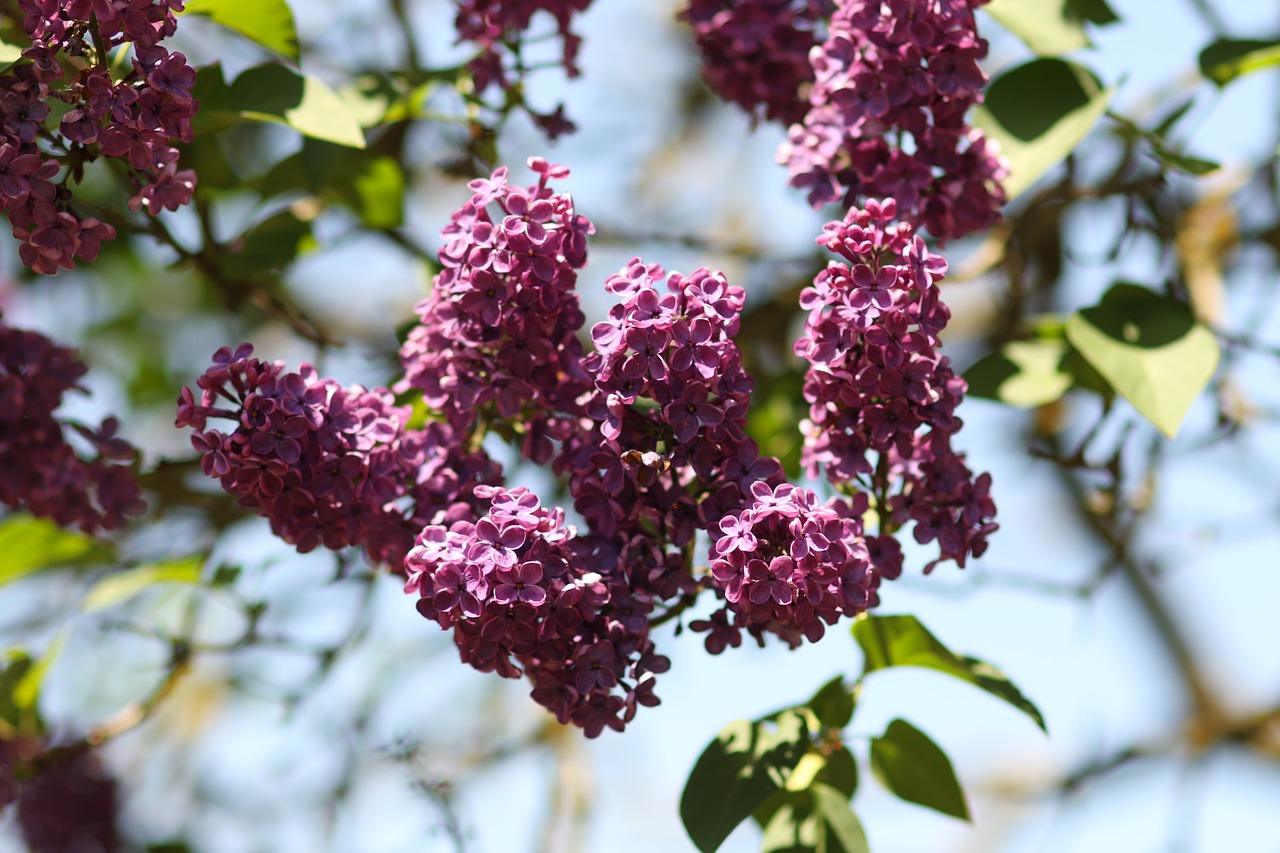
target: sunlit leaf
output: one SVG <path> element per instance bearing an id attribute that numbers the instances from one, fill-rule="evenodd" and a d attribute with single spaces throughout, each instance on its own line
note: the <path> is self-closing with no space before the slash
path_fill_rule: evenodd
<path id="1" fill-rule="evenodd" d="M 198 582 L 206 556 L 198 554 L 187 557 L 147 564 L 106 576 L 93 585 L 84 598 L 82 608 L 88 612 L 103 610 L 120 604 L 156 585 L 170 583 L 192 584 Z"/>
<path id="2" fill-rule="evenodd" d="M 348 104 L 320 80 L 310 75 L 304 76 L 282 64 L 267 64 L 248 69 L 229 86 L 226 93 L 226 108 L 247 119 L 272 122 L 289 126 L 306 136 L 353 148 L 365 148 L 364 132 L 358 119 Z"/>
<path id="3" fill-rule="evenodd" d="M 1079 311 L 1068 321 L 1067 336 L 1073 346 L 1110 386 L 1170 438 L 1174 437 L 1192 403 L 1212 378 L 1222 353 L 1214 333 L 1196 321 L 1189 305 L 1135 284 L 1120 283 L 1110 289 L 1099 305 Z"/>
<path id="4" fill-rule="evenodd" d="M 1065 340 L 1045 340 L 1012 341 L 977 362 L 964 374 L 970 396 L 992 399 L 1020 408 L 1035 408 L 1058 400 L 1072 385 L 1074 377 L 1061 366 L 1067 347 Z"/>
<path id="5" fill-rule="evenodd" d="M 1043 717 L 1038 708 L 1019 691 L 999 669 L 976 658 L 959 656 L 942 644 L 912 615 L 880 616 L 864 615 L 854 622 L 852 633 L 865 655 L 864 674 L 891 667 L 913 666 L 934 669 L 970 683 L 1002 699 L 1025 713 L 1043 730 L 1047 731 Z"/>
<path id="6" fill-rule="evenodd" d="M 1063 160 L 1089 133 L 1105 113 L 1114 90 L 1103 88 L 1092 72 L 1082 66 L 1059 59 L 1038 59 L 1006 72 L 991 82 L 985 96 L 985 102 L 973 111 L 973 124 L 998 143 L 1010 166 L 1010 175 L 1003 183 L 1010 200 L 1027 189 L 1039 178 Z"/>
<path id="7" fill-rule="evenodd" d="M 46 675 L 65 647 L 69 636 L 69 631 L 64 627 L 55 636 L 39 659 L 26 669 L 13 687 L 12 700 L 18 711 L 32 711 L 36 709 L 40 690 Z"/>
<path id="8" fill-rule="evenodd" d="M 296 61 L 299 57 L 299 45 L 292 11 L 285 0 L 187 0 L 183 14 L 206 16 L 217 23 L 240 34 L 266 49 Z"/>
<path id="9" fill-rule="evenodd" d="M 50 520 L 20 513 L 6 517 L 0 524 L 0 586 L 42 570 L 92 558 L 105 558 L 109 552 L 106 546 L 81 533 L 64 529 Z"/>
<path id="10" fill-rule="evenodd" d="M 1089 41 L 1083 25 L 1083 20 L 1070 0 L 992 0 L 983 8 L 1003 26 L 1025 43 L 1031 50 L 1042 56 L 1058 56 L 1089 45 Z"/>
<path id="11" fill-rule="evenodd" d="M 964 820 L 969 820 L 969 811 L 961 788 L 948 757 L 927 735 L 900 718 L 891 722 L 882 736 L 872 738 L 870 752 L 872 769 L 878 779 L 893 793 L 900 798 Z"/>
<path id="12" fill-rule="evenodd" d="M 729 834 L 773 794 L 784 788 L 786 777 L 804 755 L 808 745 L 807 724 L 801 715 L 788 711 L 780 713 L 776 724 L 760 721 L 739 720 L 724 728 L 698 759 L 687 781 L 681 798 L 680 811 L 685 828 L 697 848 L 704 853 L 716 850 Z"/>
<path id="13" fill-rule="evenodd" d="M 1202 73 L 1219 86 L 1224 86 L 1240 76 L 1268 68 L 1280 66 L 1280 41 L 1232 40 L 1218 40 L 1200 52 L 1199 63 Z"/>
<path id="14" fill-rule="evenodd" d="M 864 832 L 845 795 L 827 785 L 815 783 L 811 788 L 797 792 L 787 791 L 775 796 L 771 806 L 769 819 L 765 826 L 761 849 L 762 853 L 868 853 L 869 849 Z"/>

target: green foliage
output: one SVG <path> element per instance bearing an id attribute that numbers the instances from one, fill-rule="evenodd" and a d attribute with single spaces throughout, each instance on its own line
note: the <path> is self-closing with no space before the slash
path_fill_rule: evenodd
<path id="1" fill-rule="evenodd" d="M 1015 198 L 1073 151 L 1104 115 L 1115 89 L 1103 89 L 1097 77 L 1083 66 L 1060 59 L 1037 59 L 1005 72 L 989 84 L 984 103 L 973 111 L 973 124 L 1001 145 L 1002 154 L 1010 161 L 1010 174 L 1004 185 L 1008 198 Z"/>
<path id="2" fill-rule="evenodd" d="M 291 9 L 285 0 L 187 0 L 183 14 L 205 16 L 222 26 L 238 33 L 264 48 L 296 61 L 300 58 L 298 38 Z"/>
<path id="3" fill-rule="evenodd" d="M 44 569 L 76 563 L 80 564 L 107 559 L 111 553 L 108 548 L 83 534 L 61 528 L 51 520 L 18 513 L 5 518 L 0 524 L 0 586 Z"/>
<path id="4" fill-rule="evenodd" d="M 263 180 L 260 189 L 265 198 L 292 191 L 302 190 L 329 203 L 345 206 L 358 215 L 365 226 L 377 229 L 399 227 L 403 222 L 405 174 L 396 158 L 366 150 L 357 150 L 322 141 L 307 139 L 300 151 L 277 164 Z"/>
<path id="5" fill-rule="evenodd" d="M 1010 341 L 994 352 L 979 360 L 965 374 L 969 395 L 996 400 L 1021 408 L 1034 408 L 1056 401 L 1073 386 L 1073 376 L 1063 367 L 1068 345 L 1064 340 L 1036 339 L 1025 341 Z"/>
<path id="6" fill-rule="evenodd" d="M 201 106 L 192 122 L 197 135 L 222 130 L 244 120 L 270 122 L 290 127 L 307 137 L 357 149 L 365 147 L 364 131 L 358 117 L 350 104 L 317 78 L 301 74 L 285 65 L 276 63 L 249 68 L 227 86 L 220 65 L 216 64 L 198 70 L 193 96 L 201 100 Z"/>
<path id="7" fill-rule="evenodd" d="M 190 556 L 141 565 L 125 571 L 111 574 L 101 579 L 90 588 L 82 603 L 82 608 L 87 612 L 94 612 L 110 608 L 122 603 L 158 584 L 169 583 L 193 584 L 199 582 L 206 555 L 197 554 Z"/>
<path id="8" fill-rule="evenodd" d="M 1211 379 L 1217 367 L 1222 351 L 1212 331 L 1196 321 L 1189 305 L 1135 284 L 1121 283 L 1112 287 L 1097 306 L 1084 309 L 1072 316 L 1067 325 L 1068 340 L 1106 382 L 1167 436 L 1174 438 L 1190 406 Z"/>
<path id="9" fill-rule="evenodd" d="M 1216 41 L 1204 49 L 1199 56 L 1199 65 L 1202 73 L 1221 88 L 1240 76 L 1280 65 L 1280 41 L 1239 40 L 1225 39 Z"/>
<path id="10" fill-rule="evenodd" d="M 823 727 L 834 729 L 843 729 L 851 721 L 855 708 L 855 699 L 851 690 L 845 686 L 843 676 L 837 676 L 820 688 L 807 704 Z"/>
<path id="11" fill-rule="evenodd" d="M 881 616 L 863 615 L 854 624 L 851 632 L 865 655 L 864 674 L 891 667 L 910 666 L 934 669 L 974 685 L 1004 700 L 1027 715 L 1043 730 L 1047 731 L 1044 719 L 1037 707 L 1021 693 L 1003 673 L 990 664 L 975 658 L 957 655 L 941 643 L 913 615 Z"/>
<path id="12" fill-rule="evenodd" d="M 861 825 L 843 793 L 827 785 L 816 783 L 804 791 L 783 792 L 765 828 L 761 853 L 867 853 L 869 847 Z"/>
<path id="13" fill-rule="evenodd" d="M 6 66 L 11 64 L 21 58 L 22 47 L 12 44 L 0 39 L 0 66 Z"/>
<path id="14" fill-rule="evenodd" d="M 900 798 L 964 820 L 970 819 L 964 795 L 950 762 L 945 753 L 923 732 L 901 719 L 893 719 L 882 736 L 872 738 L 870 751 L 872 769 L 878 779 L 893 793 Z"/>
<path id="15" fill-rule="evenodd" d="M 228 274 L 245 278 L 281 272 L 300 256 L 312 250 L 315 246 L 310 222 L 301 220 L 293 210 L 284 210 L 254 225 L 231 246 L 232 252 L 226 262 L 224 268 Z"/>
<path id="16" fill-rule="evenodd" d="M 681 799 L 680 814 L 690 838 L 702 853 L 710 853 L 718 848 L 733 830 L 774 794 L 784 789 L 787 776 L 805 754 L 809 744 L 809 731 L 804 715 L 788 709 L 776 715 L 776 722 L 739 720 L 727 725 L 700 756 L 688 778 Z"/>
<path id="17" fill-rule="evenodd" d="M 1055 57 L 1088 46 L 1090 42 L 1084 28 L 1083 20 L 1069 0 L 993 0 L 983 8 L 1003 26 L 1025 43 L 1031 50 L 1042 56 Z"/>

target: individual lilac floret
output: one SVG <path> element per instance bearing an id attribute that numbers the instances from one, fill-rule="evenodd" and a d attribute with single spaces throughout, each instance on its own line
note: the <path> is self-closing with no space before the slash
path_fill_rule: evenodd
<path id="1" fill-rule="evenodd" d="M 938 541 L 939 561 L 953 559 L 963 568 L 966 558 L 984 553 L 988 535 L 996 529 L 988 473 L 975 478 L 951 445 L 951 438 L 963 425 L 955 413 L 967 387 L 954 372 L 947 357 L 938 354 L 939 334 L 950 317 L 936 285 L 948 269 L 943 259 L 931 253 L 909 224 L 895 222 L 896 204 L 871 200 L 841 221 L 828 223 L 817 242 L 842 259 L 830 262 L 801 297 L 801 306 L 809 311 L 805 336 L 795 343 L 795 353 L 810 363 L 803 388 L 811 415 L 801 425 L 806 437 L 802 457 L 811 477 L 821 469 L 833 483 L 854 483 L 884 498 L 882 533 L 914 521 L 914 537 L 921 543 Z M 888 578 L 898 574 L 902 556 L 887 535 L 873 549 L 877 569 Z"/>
<path id="2" fill-rule="evenodd" d="M 204 474 L 219 479 L 223 488 L 270 521 L 275 534 L 304 553 L 321 545 L 333 549 L 360 544 L 373 560 L 399 566 L 423 525 L 471 516 L 476 506 L 473 492 L 478 484 L 497 482 L 502 472 L 482 451 L 467 451 L 451 426 L 433 422 L 421 430 L 406 430 L 411 409 L 397 406 L 386 389 L 344 388 L 332 379 L 322 379 L 310 365 L 303 364 L 298 373 L 286 372 L 282 362 L 267 363 L 252 357 L 252 346 L 244 343 L 234 351 L 225 347 L 214 354 L 212 366 L 198 379 L 200 401 L 185 387 L 179 400 L 176 425 L 195 428 L 191 443 L 200 454 Z M 232 422 L 226 432 L 206 427 L 212 417 Z"/>
<path id="3" fill-rule="evenodd" d="M 708 632 L 706 647 L 713 654 L 740 643 L 740 629 L 745 629 L 763 645 L 765 631 L 779 635 L 794 649 L 805 639 L 816 641 L 843 615 L 854 615 L 874 605 L 879 578 L 869 556 L 861 519 L 868 503 L 862 494 L 852 505 L 837 499 L 822 505 L 812 491 L 784 484 L 772 487 L 759 481 L 752 486 L 748 506 L 725 516 L 711 537 L 710 574 L 712 585 L 726 602 L 724 609 L 708 620 L 699 620 L 690 626 L 695 630 Z"/>
<path id="4" fill-rule="evenodd" d="M 967 109 L 981 101 L 981 89 L 987 80 L 978 63 L 987 53 L 987 43 L 977 36 L 973 10 L 984 0 L 838 0 L 827 39 L 810 54 L 815 80 L 809 95 L 809 112 L 790 128 L 788 141 L 779 149 L 778 160 L 790 168 L 792 185 L 806 190 L 815 208 L 832 201 L 853 207 L 866 198 L 894 197 L 904 219 L 924 228 L 940 239 L 952 239 L 984 229 L 998 220 L 1005 197 L 999 183 L 1008 173 L 995 144 L 964 122 Z"/>
<path id="5" fill-rule="evenodd" d="M 491 500 L 489 511 L 477 520 L 425 527 L 406 559 L 406 593 L 418 595 L 418 611 L 452 632 L 463 661 L 482 671 L 513 679 L 526 675 L 533 686 L 532 698 L 553 712 L 561 723 L 573 723 L 595 738 L 606 726 L 621 732 L 640 706 L 659 704 L 652 692 L 655 675 L 668 669 L 670 661 L 656 653 L 648 632 L 652 597 L 629 587 L 617 553 L 565 526 L 563 509 L 542 507 L 536 496 L 525 489 L 480 487 L 475 495 Z"/>
<path id="6" fill-rule="evenodd" d="M 87 533 L 120 528 L 145 508 L 133 463 L 138 455 L 134 447 L 115 434 L 119 424 L 110 417 L 97 430 L 66 421 L 94 450 L 88 459 L 80 457 L 64 435 L 64 423 L 55 413 L 68 390 L 84 391 L 77 382 L 88 370 L 73 350 L 58 346 L 39 332 L 16 329 L 0 322 L 0 504 L 52 519 L 61 526 L 75 526 Z"/>
<path id="7" fill-rule="evenodd" d="M 94 261 L 102 243 L 115 238 L 115 229 L 97 219 L 76 213 L 65 182 L 53 183 L 64 165 L 47 151 L 65 151 L 76 170 L 99 154 L 120 159 L 134 191 L 128 207 L 155 215 L 163 209 L 174 210 L 190 201 L 196 182 L 195 171 L 178 169 L 179 152 L 174 143 L 192 141 L 191 121 L 199 103 L 190 95 L 197 77 L 182 53 L 171 53 L 157 43 L 174 33 L 183 0 L 20 0 L 25 30 L 33 45 L 22 52 L 26 62 L 14 63 L 0 79 L 0 210 L 7 211 L 22 262 L 37 272 L 51 274 L 74 267 L 75 259 Z M 133 44 L 131 67 L 123 75 L 93 64 L 69 75 L 58 57 L 98 57 L 127 43 Z M 40 136 L 51 137 L 52 130 L 45 127 L 51 98 L 63 102 L 56 149 L 40 146 Z"/>
<path id="8" fill-rule="evenodd" d="M 814 72 L 809 60 L 809 53 L 819 41 L 818 26 L 834 10 L 834 0 L 692 0 L 677 16 L 691 25 L 702 60 L 702 74 L 709 87 L 720 97 L 741 107 L 753 116 L 789 125 L 803 120 L 808 106 L 802 88 L 814 82 Z"/>
<path id="9" fill-rule="evenodd" d="M 567 177 L 568 169 L 532 157 L 528 164 L 540 177 L 536 184 L 522 189 L 507 183 L 507 168 L 500 168 L 487 180 L 472 181 L 473 195 L 443 231 L 446 243 L 438 255 L 442 266 L 431 295 L 416 307 L 422 323 L 413 328 L 400 353 L 407 378 L 396 389 L 419 388 L 428 406 L 445 414 L 456 430 L 471 430 L 480 416 L 502 422 L 521 437 L 524 456 L 542 464 L 553 454 L 553 439 L 563 439 L 572 427 L 570 419 L 556 413 L 576 413 L 576 398 L 591 386 L 580 366 L 583 349 L 575 334 L 584 322 L 575 288 L 578 270 L 586 263 L 586 236 L 594 231 L 590 221 L 576 213 L 569 195 L 553 193 L 548 181 Z"/>

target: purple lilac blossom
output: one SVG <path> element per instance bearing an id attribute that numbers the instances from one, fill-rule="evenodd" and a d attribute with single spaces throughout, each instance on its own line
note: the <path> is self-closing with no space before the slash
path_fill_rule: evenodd
<path id="1" fill-rule="evenodd" d="M 362 545 L 371 559 L 399 568 L 422 527 L 472 516 L 478 504 L 473 494 L 477 485 L 498 482 L 501 468 L 480 451 L 467 451 L 451 425 L 435 422 L 415 431 L 406 428 L 411 409 L 395 405 L 389 391 L 352 386 L 345 389 L 304 363 L 298 372 L 286 372 L 282 362 L 267 363 L 252 357 L 252 347 L 244 343 L 235 350 L 224 347 L 213 356 L 213 365 L 198 379 L 199 399 L 186 387 L 179 398 L 176 425 L 193 427 L 192 445 L 200 452 L 204 474 L 219 479 L 223 488 L 270 521 L 275 534 L 304 553 L 322 545 L 330 549 Z M 227 431 L 207 428 L 210 418 L 231 421 Z"/>
<path id="2" fill-rule="evenodd" d="M 815 78 L 806 115 L 792 126 L 777 158 L 790 169 L 792 185 L 806 190 L 815 208 L 832 201 L 851 207 L 868 198 L 894 197 L 904 220 L 925 228 L 939 239 L 952 239 L 984 229 L 998 220 L 1005 197 L 1000 185 L 1008 170 L 994 143 L 964 122 L 968 108 L 980 102 L 986 78 L 978 63 L 987 53 L 987 43 L 977 35 L 973 9 L 986 0 L 839 0 L 826 40 L 810 56 Z"/>
<path id="3" fill-rule="evenodd" d="M 428 406 L 445 414 L 456 431 L 471 431 L 481 415 L 508 422 L 521 435 L 523 455 L 544 464 L 554 452 L 553 440 L 562 440 L 572 428 L 578 409 L 576 398 L 591 387 L 581 367 L 582 346 L 575 334 L 584 322 L 575 288 L 578 270 L 586 263 L 586 236 L 594 231 L 589 219 L 576 213 L 570 196 L 553 192 L 548 181 L 568 177 L 568 169 L 532 157 L 528 164 L 538 175 L 538 183 L 523 189 L 509 184 L 505 166 L 488 178 L 471 182 L 472 196 L 443 231 L 446 243 L 438 255 L 443 269 L 436 277 L 431 296 L 416 306 L 421 322 L 411 331 L 400 353 L 406 376 L 396 391 L 418 388 Z"/>
<path id="4" fill-rule="evenodd" d="M 820 41 L 819 26 L 834 10 L 834 0 L 692 0 L 677 16 L 691 25 L 702 60 L 702 76 L 710 88 L 722 98 L 741 107 L 754 117 L 789 125 L 802 121 L 808 108 L 806 89 L 814 83 L 814 72 L 808 58 L 811 51 Z"/>
<path id="5" fill-rule="evenodd" d="M 75 526 L 87 533 L 117 529 L 145 509 L 133 464 L 138 452 L 116 434 L 118 423 L 110 417 L 97 429 L 70 424 L 93 448 L 94 456 L 85 460 L 65 439 L 64 426 L 55 413 L 67 391 L 84 389 L 76 383 L 88 370 L 73 350 L 58 346 L 38 332 L 15 329 L 0 322 L 0 504 L 51 519 L 62 526 Z"/>
<path id="6" fill-rule="evenodd" d="M 509 90 L 521 84 L 522 69 L 518 61 L 520 44 L 540 12 L 545 13 L 542 17 L 553 21 L 562 44 L 561 63 L 568 77 L 575 78 L 581 73 L 576 61 L 582 39 L 571 31 L 574 16 L 588 9 L 591 0 L 459 0 L 455 24 L 459 39 L 474 42 L 481 52 L 467 64 L 473 76 L 477 93 L 482 93 L 492 85 Z M 551 140 L 575 129 L 573 124 L 565 119 L 562 105 L 550 114 L 542 114 L 529 110 L 531 116 Z"/>
<path id="7" fill-rule="evenodd" d="M 532 698 L 555 714 L 560 723 L 573 723 L 593 738 L 607 727 L 621 732 L 640 706 L 659 704 L 652 692 L 655 675 L 669 668 L 669 659 L 655 653 L 647 616 L 653 608 L 653 597 L 629 584 L 616 551 L 565 526 L 562 508 L 545 508 L 529 490 L 477 487 L 476 496 L 490 499 L 490 509 L 474 523 L 469 520 L 425 527 L 406 559 L 406 593 L 417 595 L 419 612 L 451 630 L 463 661 L 479 670 L 511 678 L 528 677 Z"/>
<path id="8" fill-rule="evenodd" d="M 940 298 L 937 282 L 947 273 L 946 261 L 930 252 L 911 224 L 896 222 L 896 202 L 869 200 L 865 209 L 854 209 L 841 221 L 827 223 L 817 243 L 838 256 L 801 295 L 801 306 L 809 312 L 804 336 L 795 343 L 795 353 L 810 363 L 803 390 L 811 412 L 801 426 L 806 438 L 801 459 L 812 477 L 822 470 L 834 484 L 858 484 L 882 496 L 882 531 L 914 522 L 914 538 L 923 545 L 937 540 L 940 554 L 925 570 L 948 558 L 963 567 L 969 556 L 981 556 L 995 527 L 989 473 L 975 477 L 950 442 L 963 424 L 955 413 L 967 386 L 937 349 L 950 312 Z M 894 578 L 901 570 L 901 552 L 890 537 L 883 536 L 871 546 L 874 565 L 881 575 Z"/>
<path id="9" fill-rule="evenodd" d="M 776 634 L 795 649 L 805 640 L 816 641 L 843 615 L 855 615 L 875 605 L 879 576 L 871 561 L 863 534 L 862 517 L 867 508 L 867 496 L 858 494 L 852 503 L 835 498 L 823 505 L 812 491 L 783 483 L 774 487 L 760 481 L 751 486 L 749 502 L 742 509 L 726 515 L 711 536 L 710 575 L 713 586 L 726 603 L 712 618 L 691 623 L 692 630 L 708 632 L 705 647 L 713 654 L 740 643 L 743 628 L 763 645 L 765 632 Z"/>
<path id="10" fill-rule="evenodd" d="M 71 105 L 60 121 L 61 141 L 73 157 L 96 147 L 98 153 L 125 161 L 134 191 L 128 207 L 155 215 L 162 209 L 174 210 L 190 201 L 196 182 L 195 171 L 178 169 L 179 152 L 172 144 L 192 141 L 191 119 L 199 103 L 190 96 L 197 77 L 182 53 L 170 53 L 157 43 L 174 33 L 183 0 L 114 0 L 20 0 L 25 30 L 32 43 L 22 54 L 30 63 L 15 63 L 0 79 L 0 210 L 7 211 L 22 262 L 37 272 L 50 275 L 74 267 L 75 259 L 94 261 L 102 242 L 116 237 L 112 226 L 75 212 L 69 195 L 53 183 L 63 165 L 38 145 L 37 137 L 50 113 L 49 100 L 55 98 Z M 93 65 L 68 75 L 58 56 L 98 56 L 127 43 L 132 43 L 131 71 L 115 81 L 107 69 Z"/>

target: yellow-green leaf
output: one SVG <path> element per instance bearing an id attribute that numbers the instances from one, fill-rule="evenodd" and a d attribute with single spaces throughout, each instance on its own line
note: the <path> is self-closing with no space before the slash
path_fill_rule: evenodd
<path id="1" fill-rule="evenodd" d="M 353 148 L 365 148 L 364 133 L 358 117 L 347 102 L 316 77 L 302 75 L 282 64 L 267 64 L 248 69 L 229 86 L 226 93 L 226 107 L 246 119 L 278 123 L 291 127 L 306 136 Z"/>
<path id="2" fill-rule="evenodd" d="M 206 16 L 222 26 L 234 31 L 267 49 L 296 61 L 299 59 L 299 46 L 294 19 L 288 3 L 283 0 L 187 0 L 183 14 Z"/>
<path id="3" fill-rule="evenodd" d="M 1000 350 L 981 359 L 966 372 L 964 377 L 969 386 L 968 395 L 997 400 L 1019 408 L 1034 408 L 1056 401 L 1072 386 L 1074 377 L 1061 366 L 1068 346 L 1064 340 L 1008 341 Z"/>
<path id="4" fill-rule="evenodd" d="M 1095 76 L 1083 66 L 1058 59 L 1038 59 L 1003 73 L 989 85 L 984 102 L 972 112 L 973 124 L 1000 145 L 1001 152 L 1010 163 L 1010 175 L 1003 183 L 1008 198 L 1013 199 L 1060 162 L 1085 138 L 1105 113 L 1115 89 L 1103 89 Z"/>
<path id="5" fill-rule="evenodd" d="M 91 538 L 75 531 L 65 530 L 50 520 L 21 513 L 6 517 L 0 524 L 0 586 L 41 570 L 66 564 L 92 557 L 105 557 L 108 549 Z"/>
<path id="6" fill-rule="evenodd" d="M 1202 73 L 1220 87 L 1243 75 L 1271 67 L 1280 66 L 1280 42 L 1274 41 L 1240 40 L 1219 40 L 1205 48 L 1200 55 L 1199 62 Z"/>
<path id="7" fill-rule="evenodd" d="M 130 599 L 155 585 L 165 583 L 182 583 L 189 584 L 198 582 L 206 558 L 203 554 L 148 564 L 104 577 L 89 590 L 82 604 L 83 609 L 89 613 L 110 608 Z"/>
<path id="8" fill-rule="evenodd" d="M 1089 40 L 1084 29 L 1083 21 L 1069 0 L 993 0 L 983 8 L 1003 26 L 1025 43 L 1031 50 L 1042 56 L 1058 56 L 1089 45 Z"/>
<path id="9" fill-rule="evenodd" d="M 1211 380 L 1222 354 L 1217 339 L 1209 329 L 1197 322 L 1189 305 L 1135 284 L 1121 283 L 1111 288 L 1098 305 L 1078 312 L 1068 321 L 1067 336 L 1072 345 L 1109 385 L 1166 435 L 1174 438 L 1191 404 Z"/>

